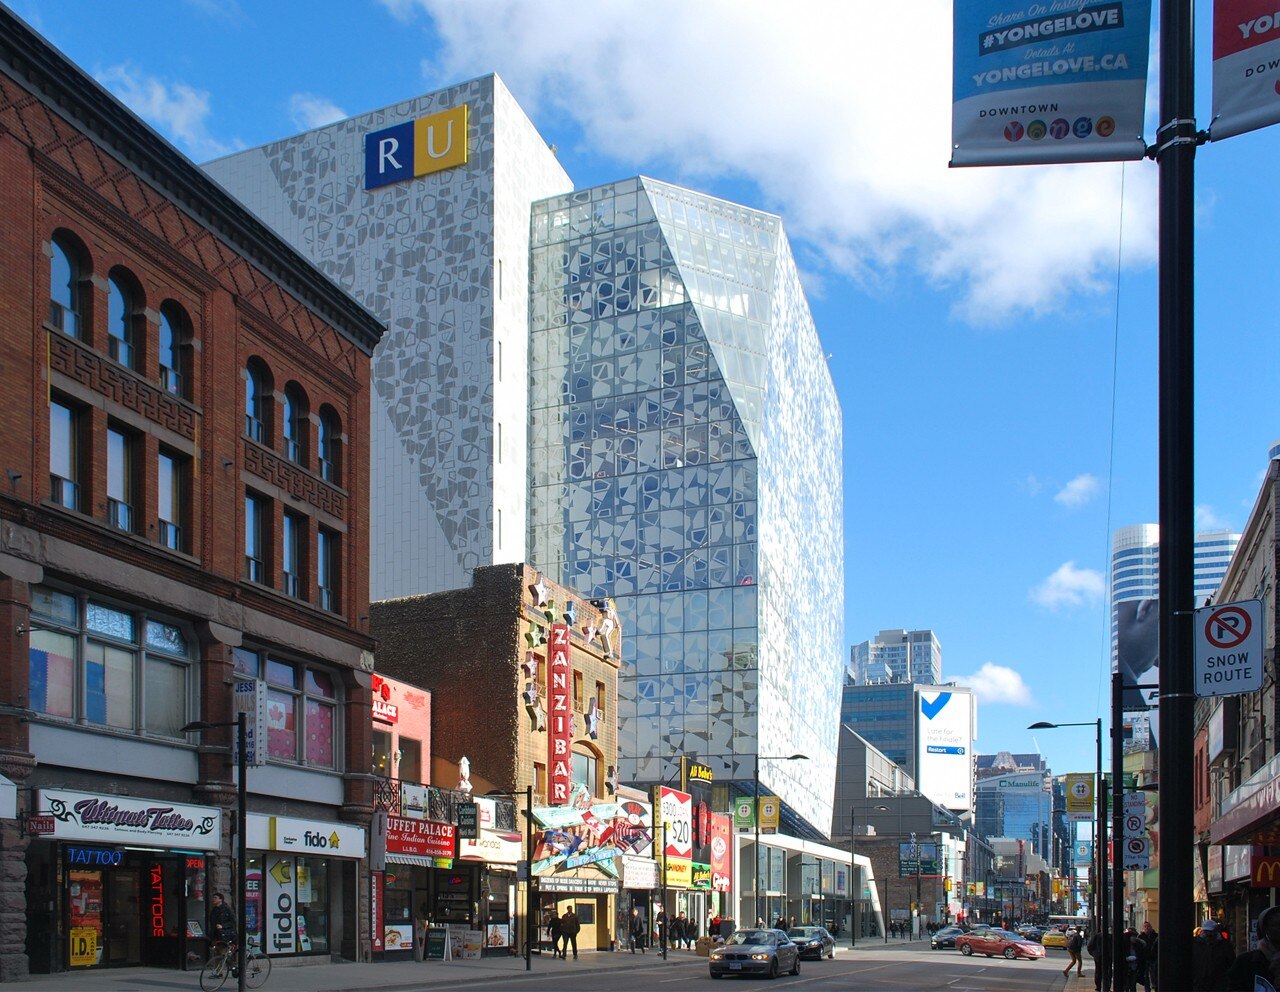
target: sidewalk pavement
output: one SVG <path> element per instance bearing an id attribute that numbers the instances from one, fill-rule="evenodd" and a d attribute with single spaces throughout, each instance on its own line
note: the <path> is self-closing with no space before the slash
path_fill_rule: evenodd
<path id="1" fill-rule="evenodd" d="M 263 992 L 397 992 L 436 985 L 455 985 L 474 980 L 519 980 L 526 975 L 524 957 L 486 957 L 479 960 L 367 962 L 332 963 L 323 959 L 276 959 Z M 22 992 L 190 992 L 199 988 L 199 972 L 151 968 L 119 968 L 33 976 L 14 987 Z M 670 949 L 665 962 L 659 949 L 650 947 L 646 954 L 632 954 L 628 951 L 583 951 L 578 959 L 559 960 L 548 954 L 534 955 L 529 976 L 605 974 L 617 971 L 643 969 L 652 971 L 707 960 L 686 949 Z M 881 937 L 859 939 L 855 952 L 919 949 L 928 942 L 892 939 L 886 944 Z M 852 952 L 847 942 L 836 946 L 837 957 Z M 223 992 L 235 992 L 236 982 L 229 978 Z"/>
<path id="2" fill-rule="evenodd" d="M 478 960 L 366 962 L 331 963 L 322 959 L 277 959 L 262 992 L 394 992 L 441 984 L 458 984 L 476 980 L 518 980 L 526 975 L 524 957 L 486 957 Z M 199 972 L 151 968 L 118 968 L 34 976 L 14 987 L 22 992 L 187 992 L 199 989 Z M 660 950 L 650 949 L 648 953 L 633 955 L 629 952 L 583 951 L 578 959 L 559 960 L 549 954 L 533 955 L 531 977 L 544 977 L 556 974 L 600 974 L 640 968 L 654 970 L 706 960 L 687 950 L 670 950 L 665 962 Z M 237 982 L 229 978 L 222 992 L 234 992 Z"/>

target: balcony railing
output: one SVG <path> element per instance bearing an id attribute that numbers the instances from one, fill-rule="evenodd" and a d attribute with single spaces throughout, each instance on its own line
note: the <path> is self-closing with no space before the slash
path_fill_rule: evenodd
<path id="1" fill-rule="evenodd" d="M 479 797 L 456 790 L 446 789 L 434 786 L 426 786 L 426 807 L 423 812 L 424 818 L 433 822 L 457 824 L 456 808 L 459 804 L 473 801 L 478 798 L 490 798 L 495 804 L 495 818 L 494 829 L 510 832 L 517 831 L 516 800 L 506 797 Z M 385 811 L 392 816 L 406 815 L 403 799 L 403 785 L 415 786 L 420 784 L 382 776 L 374 776 L 374 807 Z"/>

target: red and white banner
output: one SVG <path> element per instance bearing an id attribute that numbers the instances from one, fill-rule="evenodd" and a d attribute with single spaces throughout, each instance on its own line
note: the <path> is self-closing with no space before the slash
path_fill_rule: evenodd
<path id="1" fill-rule="evenodd" d="M 569 802 L 572 786 L 572 758 L 571 754 L 573 729 L 572 692 L 572 667 L 570 659 L 570 627 L 566 624 L 552 624 L 549 631 L 548 654 L 548 805 L 565 805 Z"/>
<path id="2" fill-rule="evenodd" d="M 692 795 L 665 786 L 659 788 L 659 806 L 660 818 L 663 825 L 663 844 L 667 858 L 688 859 L 692 856 Z"/>
<path id="3" fill-rule="evenodd" d="M 733 869 L 732 856 L 732 818 L 727 814 L 710 813 L 709 818 L 709 842 L 711 863 L 712 891 L 727 892 L 732 890 Z"/>
<path id="4" fill-rule="evenodd" d="M 1208 132 L 1214 141 L 1280 122 L 1280 5 L 1274 0 L 1214 0 L 1212 121 Z"/>
<path id="5" fill-rule="evenodd" d="M 432 821 L 401 817 L 389 817 L 387 823 L 386 848 L 388 854 L 400 854 L 434 858 L 455 858 L 455 825 L 437 823 Z"/>

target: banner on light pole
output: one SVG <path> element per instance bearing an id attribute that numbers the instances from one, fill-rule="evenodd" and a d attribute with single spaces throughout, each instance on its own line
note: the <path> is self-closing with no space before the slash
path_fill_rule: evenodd
<path id="1" fill-rule="evenodd" d="M 1209 130 L 1210 138 L 1216 140 L 1236 135 L 1280 122 L 1280 6 L 1273 0 L 1216 0 L 1214 5 L 1212 121 Z"/>
<path id="2" fill-rule="evenodd" d="M 1151 17 L 1151 0 L 1050 0 L 1028 4 L 1020 0 L 954 0 L 952 166 L 1067 163 L 1142 159 L 1146 149 L 1143 133 Z"/>

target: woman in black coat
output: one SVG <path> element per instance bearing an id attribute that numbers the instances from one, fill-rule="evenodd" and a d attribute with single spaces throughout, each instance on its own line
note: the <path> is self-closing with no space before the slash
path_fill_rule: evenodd
<path id="1" fill-rule="evenodd" d="M 1263 979 L 1280 990 L 1280 907 L 1272 906 L 1264 910 L 1257 919 L 1256 930 L 1258 941 L 1257 949 L 1238 956 L 1228 972 L 1225 988 L 1231 991 L 1254 992 L 1256 979 Z"/>

